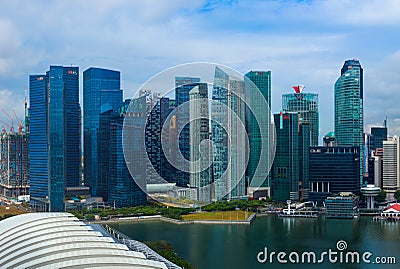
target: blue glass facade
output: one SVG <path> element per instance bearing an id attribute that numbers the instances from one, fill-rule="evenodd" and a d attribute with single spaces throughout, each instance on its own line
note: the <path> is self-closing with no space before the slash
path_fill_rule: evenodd
<path id="1" fill-rule="evenodd" d="M 178 137 L 178 141 L 179 149 L 183 156 L 186 160 L 190 160 L 190 138 L 189 117 L 189 106 L 185 106 L 184 108 L 180 107 L 179 106 L 190 100 L 189 92 L 200 82 L 200 78 L 186 77 L 175 77 L 175 92 L 176 112 L 176 116 L 177 130 L 179 133 Z M 183 169 L 178 169 L 176 172 L 176 180 L 177 186 L 186 187 L 189 182 L 190 174 L 187 172 L 181 170 Z M 179 166 L 182 167 L 184 166 L 183 162 L 178 155 L 177 161 Z M 189 167 L 185 167 L 185 171 L 189 171 Z"/>
<path id="2" fill-rule="evenodd" d="M 62 211 L 64 208 L 64 188 L 71 186 L 78 186 L 80 178 L 80 119 L 79 96 L 79 67 L 50 66 L 50 70 L 46 72 L 46 75 L 34 75 L 30 76 L 30 133 L 31 138 L 30 143 L 30 159 L 33 164 L 33 171 L 31 167 L 31 198 L 40 202 L 49 203 L 49 209 L 52 211 Z"/>
<path id="3" fill-rule="evenodd" d="M 30 164 L 30 194 L 32 198 L 40 198 L 45 199 L 49 194 L 48 183 L 49 172 L 47 142 L 47 102 L 48 98 L 47 93 L 46 75 L 31 75 L 29 78 L 29 88 L 30 110 L 30 120 L 29 124 L 30 134 L 29 152 Z"/>
<path id="4" fill-rule="evenodd" d="M 126 164 L 124 156 L 122 131 L 126 112 L 130 103 L 130 100 L 126 100 L 119 109 L 106 111 L 101 114 L 100 126 L 101 126 L 100 136 L 102 139 L 100 145 L 104 146 L 101 150 L 103 154 L 99 158 L 104 161 L 104 167 L 101 167 L 102 175 L 102 184 L 108 188 L 108 202 L 118 207 L 127 207 L 141 205 L 145 204 L 147 200 L 146 195 L 135 182 L 130 173 Z M 108 153 L 108 161 L 103 159 Z M 107 138 L 109 143 L 106 142 Z"/>
<path id="5" fill-rule="evenodd" d="M 107 197 L 107 190 L 101 187 L 102 183 L 99 182 L 99 155 L 98 151 L 99 127 L 100 113 L 108 109 L 117 109 L 122 102 L 123 94 L 120 88 L 120 72 L 112 70 L 91 67 L 83 72 L 83 89 L 84 139 L 84 165 L 85 185 L 90 187 L 93 196 Z"/>
<path id="6" fill-rule="evenodd" d="M 387 127 L 385 126 L 383 127 L 371 127 L 370 147 L 370 151 L 375 151 L 377 147 L 378 148 L 383 148 L 383 141 L 386 141 L 387 139 Z"/>

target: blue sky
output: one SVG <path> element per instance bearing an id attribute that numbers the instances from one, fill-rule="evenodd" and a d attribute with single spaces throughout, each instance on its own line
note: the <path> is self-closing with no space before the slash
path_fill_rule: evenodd
<path id="1" fill-rule="evenodd" d="M 355 58 L 359 59 L 364 69 L 364 116 L 366 131 L 373 125 L 380 125 L 387 115 L 390 134 L 400 134 L 400 100 L 398 96 L 400 81 L 400 2 L 395 0 L 333 1 L 210 1 L 190 0 L 100 1 L 1 1 L 0 10 L 0 107 L 7 110 L 14 109 L 19 115 L 23 115 L 23 96 L 28 87 L 28 75 L 45 72 L 51 64 L 78 65 L 81 72 L 91 66 L 103 67 L 120 70 L 125 97 L 130 97 L 148 79 L 160 71 L 175 65 L 197 61 L 209 61 L 229 66 L 243 73 L 253 70 L 272 70 L 272 112 L 278 112 L 281 107 L 281 94 L 292 92 L 291 85 L 302 84 L 306 86 L 305 91 L 319 93 L 321 136 L 333 129 L 333 86 L 340 73 L 340 69 L 346 59 Z M 0 120 L 7 121 L 7 117 L 0 111 Z"/>

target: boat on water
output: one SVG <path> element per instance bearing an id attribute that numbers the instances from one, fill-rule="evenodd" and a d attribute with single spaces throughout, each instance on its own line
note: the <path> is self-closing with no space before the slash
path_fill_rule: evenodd
<path id="1" fill-rule="evenodd" d="M 318 214 L 314 211 L 299 210 L 291 209 L 283 209 L 279 215 L 277 216 L 281 217 L 285 217 L 310 218 L 317 218 L 318 216 Z"/>
<path id="2" fill-rule="evenodd" d="M 287 203 L 288 207 L 284 209 L 280 212 L 278 216 L 281 217 L 286 217 L 305 218 L 316 218 L 319 216 L 318 215 L 315 211 L 309 210 L 305 210 L 304 205 L 305 207 L 306 203 L 303 203 L 298 206 L 295 205 L 293 206 L 292 207 L 291 200 L 287 200 Z"/>

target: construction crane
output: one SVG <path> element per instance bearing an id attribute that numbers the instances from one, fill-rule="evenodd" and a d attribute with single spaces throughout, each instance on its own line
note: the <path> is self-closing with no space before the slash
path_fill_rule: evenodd
<path id="1" fill-rule="evenodd" d="M 4 121 L 0 120 L 0 123 L 3 124 L 2 128 L 4 133 L 4 131 L 6 131 L 4 126 L 8 127 L 11 134 L 13 131 L 13 126 L 10 125 Z"/>
<path id="2" fill-rule="evenodd" d="M 24 129 L 24 121 L 21 121 L 18 117 L 14 109 L 12 109 L 14 115 L 16 120 L 17 120 L 18 126 L 18 134 L 21 134 L 23 129 Z"/>
<path id="3" fill-rule="evenodd" d="M 13 126 L 14 120 L 12 116 L 3 108 L 1 110 L 10 118 L 11 122 L 11 128 L 14 129 Z"/>

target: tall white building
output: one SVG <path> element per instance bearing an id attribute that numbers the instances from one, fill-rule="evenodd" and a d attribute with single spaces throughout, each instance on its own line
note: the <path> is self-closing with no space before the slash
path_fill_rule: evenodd
<path id="1" fill-rule="evenodd" d="M 387 141 L 383 141 L 383 188 L 386 192 L 390 193 L 394 193 L 400 186 L 400 140 L 398 136 L 392 136 L 394 137 L 389 137 Z"/>
<path id="2" fill-rule="evenodd" d="M 211 202 L 211 191 L 212 167 L 211 169 L 212 157 L 210 135 L 209 115 L 208 92 L 207 83 L 200 83 L 189 92 L 190 96 L 190 175 L 190 199 L 202 202 Z"/>

